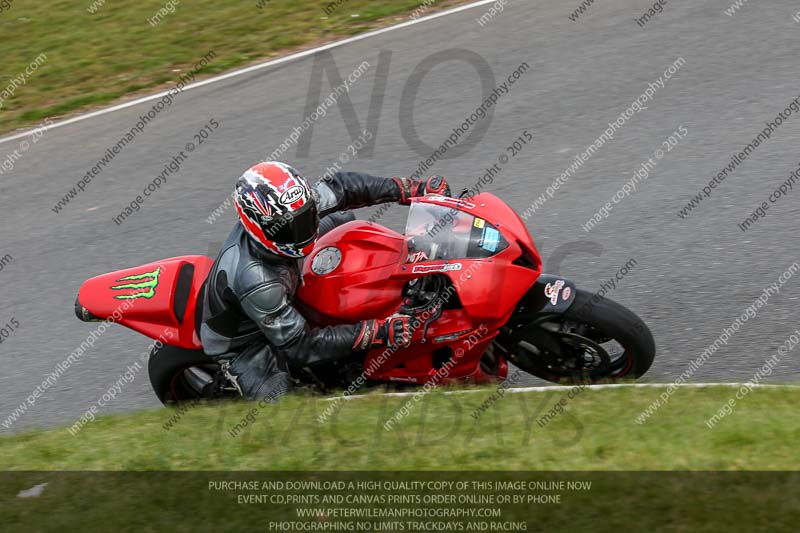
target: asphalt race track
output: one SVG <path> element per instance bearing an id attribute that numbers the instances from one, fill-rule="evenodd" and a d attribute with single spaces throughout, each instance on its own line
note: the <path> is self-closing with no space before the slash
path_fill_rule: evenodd
<path id="1" fill-rule="evenodd" d="M 334 48 L 328 56 L 311 56 L 216 82 L 181 94 L 58 214 L 51 209 L 156 102 L 144 103 L 48 131 L 2 176 L 0 257 L 12 256 L 0 269 L 0 325 L 17 321 L 0 348 L 0 421 L 4 419 L 94 329 L 73 316 L 73 302 L 81 282 L 95 275 L 176 255 L 210 253 L 226 236 L 236 216 L 232 209 L 211 225 L 206 220 L 230 193 L 235 177 L 254 162 L 267 158 L 306 116 L 314 65 L 335 67 L 343 80 L 365 60 L 369 67 L 347 93 L 355 114 L 334 105 L 315 121 L 312 135 L 280 156 L 309 176 L 322 175 L 366 126 L 372 102 L 374 150 L 342 167 L 386 176 L 411 174 L 520 64 L 529 67 L 475 126 L 470 150 L 437 162 L 430 171 L 447 176 L 455 190 L 472 186 L 526 129 L 533 137 L 484 188 L 505 199 L 522 214 L 595 140 L 681 57 L 681 67 L 592 154 L 526 222 L 549 268 L 594 291 L 633 258 L 635 264 L 607 295 L 633 309 L 652 329 L 659 349 L 646 382 L 671 382 L 800 257 L 797 240 L 800 191 L 789 190 L 745 233 L 738 226 L 799 167 L 800 113 L 793 113 L 684 219 L 676 214 L 799 95 L 800 25 L 791 19 L 799 6 L 787 0 L 747 4 L 731 17 L 724 12 L 732 0 L 670 3 L 642 28 L 634 21 L 650 7 L 643 1 L 596 2 L 574 22 L 567 17 L 581 2 L 511 0 L 503 11 L 481 25 L 476 20 L 491 7 L 487 4 Z M 30 408 L 8 432 L 30 427 L 72 423 L 148 348 L 148 338 L 114 326 Z M 692 376 L 691 382 L 746 381 L 799 326 L 800 276 L 794 275 Z M 143 369 L 106 408 L 110 412 L 158 405 Z M 588 232 L 581 228 L 651 157 L 657 163 L 632 194 L 614 205 L 608 217 Z M 182 150 L 187 156 L 175 173 L 120 225 L 112 222 Z M 800 379 L 800 363 L 792 352 L 776 368 L 771 381 L 784 382 Z M 405 208 L 393 205 L 380 221 L 399 230 L 403 225 Z M 220 125 L 190 153 L 186 146 L 212 119 Z M 20 139 L 0 143 L 0 160 L 19 147 Z M 385 87 L 384 101 L 372 101 L 376 77 Z M 335 84 L 321 76 L 322 101 Z M 677 131 L 686 131 L 674 146 L 667 139 Z M 363 219 L 376 212 L 374 208 L 358 212 Z"/>

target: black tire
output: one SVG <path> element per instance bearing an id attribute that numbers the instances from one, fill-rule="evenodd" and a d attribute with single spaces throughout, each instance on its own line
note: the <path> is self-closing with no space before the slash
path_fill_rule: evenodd
<path id="1" fill-rule="evenodd" d="M 591 301 L 595 294 L 582 290 L 577 290 L 576 300 L 564 315 L 570 319 L 590 324 L 616 340 L 631 352 L 631 367 L 625 376 L 638 378 L 645 374 L 653 364 L 656 352 L 655 341 L 649 328 L 637 315 L 624 306 L 608 298 L 603 298 L 592 305 Z M 583 306 L 587 306 L 587 311 L 583 311 Z"/>
<path id="2" fill-rule="evenodd" d="M 168 345 L 164 345 L 160 348 L 154 348 L 150 356 L 148 364 L 148 371 L 151 385 L 156 395 L 163 404 L 174 403 L 198 397 L 180 380 L 184 370 L 193 366 L 216 365 L 214 361 L 201 350 L 192 350 Z"/>
<path id="3" fill-rule="evenodd" d="M 559 343 L 558 335 L 571 334 L 570 327 L 577 325 L 579 332 L 598 344 L 605 339 L 611 339 L 620 345 L 623 350 L 608 373 L 572 375 L 550 372 L 540 364 L 524 364 L 524 360 L 511 360 L 521 369 L 544 379 L 555 382 L 578 381 L 593 383 L 615 381 L 625 378 L 638 378 L 645 374 L 653 363 L 656 351 L 654 339 L 649 329 L 637 315 L 622 305 L 607 298 L 597 299 L 594 294 L 583 290 L 577 290 L 575 300 L 568 310 L 561 315 L 554 315 L 547 320 L 548 323 L 561 322 L 563 330 L 554 335 L 547 331 L 546 340 Z M 521 327 L 519 337 L 537 338 L 541 339 L 543 329 L 537 333 L 535 329 L 541 326 L 534 326 L 534 331 L 525 332 Z"/>

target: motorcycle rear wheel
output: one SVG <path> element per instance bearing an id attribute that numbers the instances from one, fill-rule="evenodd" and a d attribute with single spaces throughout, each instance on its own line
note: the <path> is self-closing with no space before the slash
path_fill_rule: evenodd
<path id="1" fill-rule="evenodd" d="M 148 372 L 152 388 L 159 399 L 163 404 L 176 403 L 203 398 L 202 382 L 198 376 L 208 375 L 212 376 L 219 371 L 219 365 L 201 350 L 192 350 L 168 345 L 164 345 L 160 348 L 153 348 L 148 363 Z"/>
<path id="2" fill-rule="evenodd" d="M 545 316 L 529 324 L 520 324 L 513 328 L 504 347 L 509 360 L 524 371 L 546 380 L 559 383 L 587 383 L 612 382 L 627 378 L 638 378 L 645 374 L 653 363 L 656 351 L 653 337 L 649 329 L 637 315 L 620 304 L 607 298 L 597 299 L 593 293 L 577 289 L 576 299 L 565 313 Z"/>

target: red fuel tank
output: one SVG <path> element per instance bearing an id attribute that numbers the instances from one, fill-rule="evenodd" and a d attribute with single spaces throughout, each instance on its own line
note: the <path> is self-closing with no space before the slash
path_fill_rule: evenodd
<path id="1" fill-rule="evenodd" d="M 388 316 L 395 312 L 401 303 L 401 291 L 406 280 L 396 276 L 401 269 L 401 259 L 405 258 L 406 243 L 402 235 L 377 224 L 357 220 L 339 226 L 319 239 L 312 252 L 306 259 L 303 266 L 303 283 L 295 297 L 307 318 L 321 325 L 348 323 Z"/>

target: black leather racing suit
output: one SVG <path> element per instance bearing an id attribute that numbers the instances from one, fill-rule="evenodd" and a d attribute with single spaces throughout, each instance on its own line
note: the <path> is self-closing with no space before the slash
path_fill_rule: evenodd
<path id="1" fill-rule="evenodd" d="M 346 357 L 352 354 L 356 338 L 363 324 L 345 325 L 312 329 L 291 303 L 300 281 L 299 260 L 274 255 L 255 242 L 238 222 L 222 247 L 207 279 L 203 304 L 200 334 L 205 353 L 215 357 L 234 357 L 230 372 L 235 376 L 245 396 L 252 398 L 275 398 L 289 389 L 289 367 L 301 368 Z M 321 234 L 346 221 L 354 219 L 353 215 L 336 212 L 400 199 L 400 189 L 394 181 L 361 173 L 340 172 L 314 185 L 321 220 L 320 229 Z"/>

